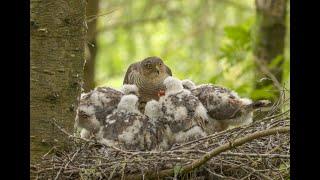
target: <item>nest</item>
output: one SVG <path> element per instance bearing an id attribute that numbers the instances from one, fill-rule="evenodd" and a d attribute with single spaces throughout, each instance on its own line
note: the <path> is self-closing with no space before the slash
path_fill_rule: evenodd
<path id="1" fill-rule="evenodd" d="M 234 128 L 181 144 L 177 144 L 167 151 L 129 151 L 100 144 L 93 140 L 87 140 L 70 134 L 54 122 L 55 125 L 68 136 L 72 141 L 70 150 L 66 151 L 62 151 L 55 148 L 51 149 L 42 159 L 38 164 L 31 165 L 31 173 L 33 178 L 40 179 L 173 179 L 285 179 L 289 178 L 290 166 L 290 139 L 289 135 L 290 119 L 290 109 L 284 112 L 272 111 L 259 117 L 259 113 L 255 118 L 255 122 L 250 125 Z"/>

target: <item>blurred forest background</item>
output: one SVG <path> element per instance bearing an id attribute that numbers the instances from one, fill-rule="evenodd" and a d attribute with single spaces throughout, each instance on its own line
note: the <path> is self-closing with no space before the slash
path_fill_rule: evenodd
<path id="1" fill-rule="evenodd" d="M 88 91 L 98 86 L 107 86 L 118 88 L 122 85 L 123 78 L 127 68 L 132 63 L 143 59 L 149 56 L 160 56 L 172 70 L 173 75 L 181 79 L 189 78 L 196 83 L 212 83 L 225 86 L 234 90 L 240 95 L 257 99 L 265 98 L 274 100 L 278 95 L 280 85 L 289 90 L 290 84 L 290 1 L 263 1 L 255 0 L 201 0 L 197 1 L 189 0 L 142 0 L 138 1 L 124 0 L 90 0 L 87 5 L 88 31 L 87 61 L 84 74 L 85 82 L 84 90 Z M 255 60 L 262 60 L 266 60 L 265 66 L 272 72 L 278 73 L 270 76 L 266 73 L 261 73 Z M 259 50 L 259 46 L 266 46 L 267 51 Z M 265 83 L 269 78 L 279 82 Z"/>
<path id="2" fill-rule="evenodd" d="M 253 99 L 288 100 L 290 95 L 290 0 L 145 0 L 134 1 L 126 0 L 98 0 L 76 1 L 61 0 L 63 1 L 30 1 L 30 8 L 30 142 L 31 160 L 35 162 L 48 154 L 55 146 L 67 148 L 71 141 L 64 133 L 73 131 L 78 99 L 82 91 L 81 86 L 87 92 L 98 86 L 121 87 L 125 72 L 130 64 L 150 56 L 160 56 L 172 70 L 173 76 L 183 79 L 189 78 L 197 84 L 204 83 L 211 83 L 224 86 L 236 91 L 240 96 L 249 97 Z M 66 132 L 56 128 L 55 123 L 59 124 Z M 278 98 L 281 92 L 286 92 L 285 97 Z M 86 62 L 84 67 L 84 54 Z M 282 109 L 289 108 L 289 105 Z"/>

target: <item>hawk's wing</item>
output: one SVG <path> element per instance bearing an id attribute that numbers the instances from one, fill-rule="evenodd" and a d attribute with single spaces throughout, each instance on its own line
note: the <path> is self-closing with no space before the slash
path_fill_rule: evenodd
<path id="1" fill-rule="evenodd" d="M 124 84 L 134 84 L 133 78 L 132 77 L 134 73 L 137 73 L 138 69 L 139 63 L 134 63 L 130 65 L 127 70 L 125 76 L 123 83 Z"/>
<path id="2" fill-rule="evenodd" d="M 166 69 L 166 72 L 171 76 L 172 76 L 172 72 L 170 68 L 169 67 L 165 65 Z"/>

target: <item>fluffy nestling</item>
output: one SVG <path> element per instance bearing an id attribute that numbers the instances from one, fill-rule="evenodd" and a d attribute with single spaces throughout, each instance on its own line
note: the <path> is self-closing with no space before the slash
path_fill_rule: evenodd
<path id="1" fill-rule="evenodd" d="M 196 88 L 196 86 L 194 82 L 193 83 L 190 79 L 186 79 L 181 81 L 184 89 L 191 90 L 195 88 Z"/>
<path id="2" fill-rule="evenodd" d="M 161 106 L 159 102 L 155 100 L 152 100 L 146 103 L 145 110 L 144 114 L 149 117 L 149 121 L 154 124 L 155 124 L 160 121 L 163 116 L 163 114 L 161 110 Z"/>
<path id="3" fill-rule="evenodd" d="M 122 92 L 109 87 L 100 87 L 96 88 L 90 92 L 81 94 L 80 101 L 77 111 L 76 118 L 76 126 L 82 128 L 81 133 L 81 137 L 88 138 L 91 133 L 97 133 L 101 125 L 103 125 L 105 121 L 105 117 L 110 114 L 116 109 L 121 98 L 125 94 L 138 94 L 137 86 L 133 85 L 124 85 L 122 88 Z"/>
<path id="4" fill-rule="evenodd" d="M 168 141 L 171 142 L 180 143 L 182 142 L 193 139 L 197 137 L 201 137 L 206 135 L 204 129 L 208 120 L 206 110 L 198 99 L 198 98 L 191 94 L 190 91 L 183 89 L 183 86 L 180 80 L 172 77 L 169 77 L 164 80 L 164 84 L 166 88 L 165 96 L 162 96 L 159 101 L 161 105 L 161 109 L 166 123 L 169 127 L 172 134 L 173 134 L 173 138 Z"/>
<path id="5" fill-rule="evenodd" d="M 191 93 L 199 99 L 207 110 L 210 118 L 214 125 L 214 129 L 211 131 L 221 131 L 226 129 L 230 126 L 236 126 L 248 124 L 252 122 L 253 111 L 266 107 L 269 107 L 271 104 L 271 102 L 267 100 L 262 100 L 254 102 L 247 98 L 240 98 L 237 93 L 228 89 L 223 87 L 210 84 L 205 84 L 194 87 L 196 88 L 191 89 Z"/>
<path id="6" fill-rule="evenodd" d="M 152 124 L 149 122 L 148 117 L 140 113 L 138 109 L 138 97 L 134 95 L 124 95 L 121 99 L 116 110 L 111 114 L 106 117 L 105 125 L 100 130 L 98 138 L 100 142 L 104 143 L 108 145 L 116 146 L 131 150 L 150 150 L 156 146 L 155 133 L 154 135 Z"/>
<path id="7" fill-rule="evenodd" d="M 131 94 L 135 95 L 139 97 L 140 96 L 138 87 L 136 85 L 132 84 L 123 84 L 121 88 L 121 92 L 122 92 L 127 95 L 130 94 Z"/>
<path id="8" fill-rule="evenodd" d="M 106 115 L 110 114 L 117 106 L 123 94 L 122 92 L 108 87 L 99 87 L 89 92 L 81 94 L 80 101 L 77 111 L 76 118 L 76 125 L 80 128 L 84 129 L 81 136 L 88 139 L 88 134 L 98 132 L 99 129 L 104 120 Z"/>
<path id="9" fill-rule="evenodd" d="M 158 101 L 154 100 L 150 100 L 152 101 L 147 102 L 145 107 L 145 111 L 144 114 L 149 117 L 149 121 L 152 125 L 152 131 L 155 133 L 156 137 L 156 145 L 155 149 L 162 150 L 167 150 L 171 147 L 172 143 L 168 141 L 172 139 L 173 135 L 161 110 L 161 105 Z"/>

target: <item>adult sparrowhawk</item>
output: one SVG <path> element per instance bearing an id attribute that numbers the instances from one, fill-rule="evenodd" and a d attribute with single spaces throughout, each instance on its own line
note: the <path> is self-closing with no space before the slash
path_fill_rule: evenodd
<path id="1" fill-rule="evenodd" d="M 138 87 L 140 96 L 139 95 L 139 100 L 140 106 L 139 108 L 143 113 L 144 109 L 145 103 L 152 99 L 157 100 L 159 99 L 159 93 L 165 90 L 163 83 L 164 79 L 169 76 L 172 76 L 172 73 L 169 67 L 165 65 L 162 59 L 158 57 L 152 56 L 154 57 L 149 57 L 143 60 L 130 65 L 127 70 L 123 83 L 124 84 L 134 84 Z"/>

